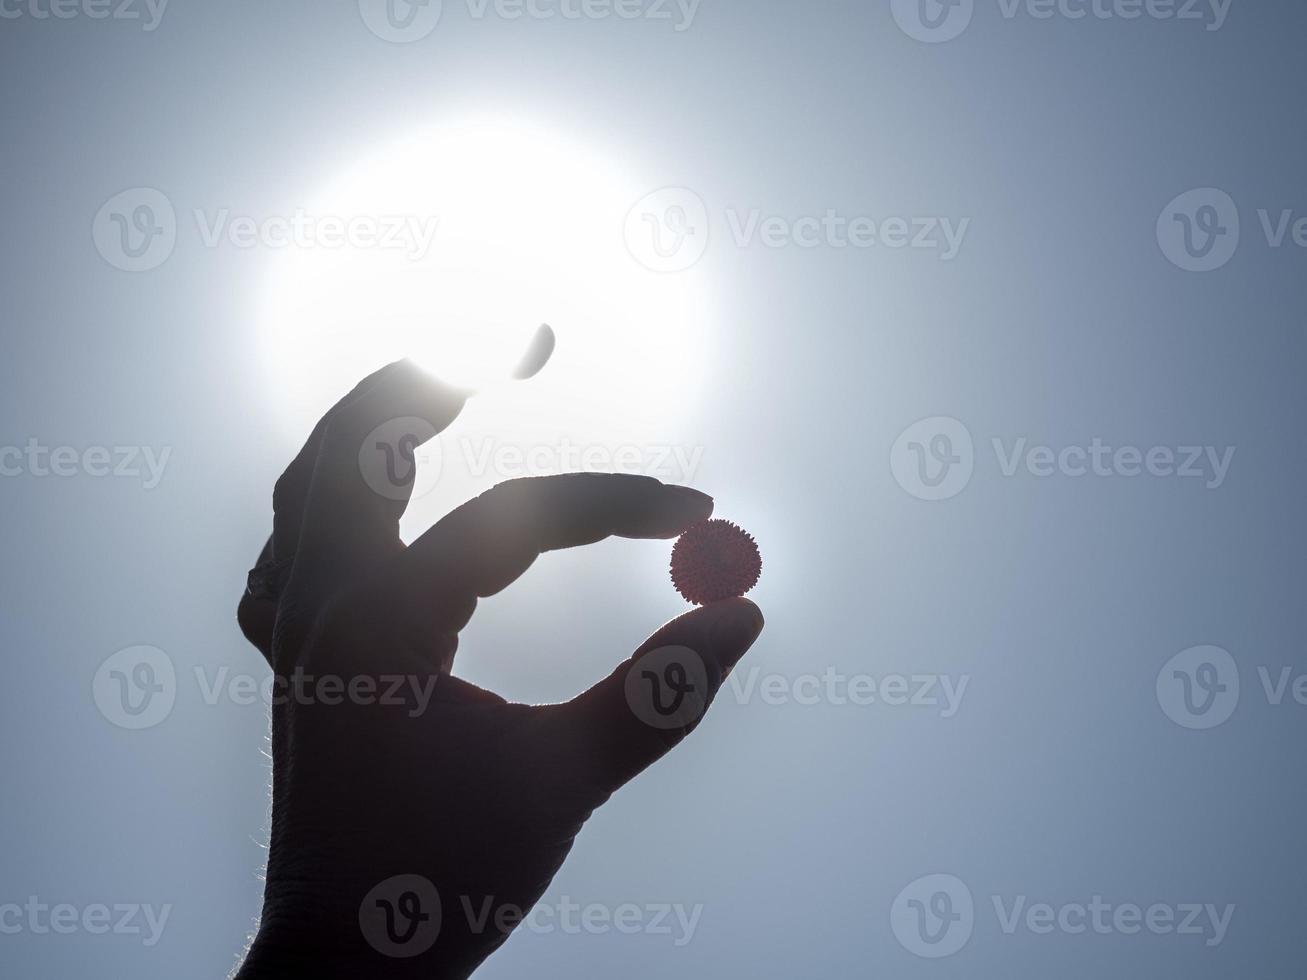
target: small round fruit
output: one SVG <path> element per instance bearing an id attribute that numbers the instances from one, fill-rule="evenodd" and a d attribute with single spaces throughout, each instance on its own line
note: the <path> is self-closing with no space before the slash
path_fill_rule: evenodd
<path id="1" fill-rule="evenodd" d="M 672 581 L 678 592 L 689 601 L 699 605 L 744 595 L 756 584 L 760 576 L 762 564 L 759 550 L 752 536 L 733 523 L 720 519 L 708 519 L 694 524 L 679 537 L 673 548 L 670 569 Z"/>

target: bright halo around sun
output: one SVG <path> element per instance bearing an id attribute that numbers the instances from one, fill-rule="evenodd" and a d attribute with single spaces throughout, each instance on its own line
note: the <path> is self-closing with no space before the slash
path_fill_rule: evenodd
<path id="1" fill-rule="evenodd" d="M 586 440 L 649 439 L 680 416 L 697 391 L 706 367 L 709 312 L 698 270 L 669 275 L 648 269 L 633 257 L 622 236 L 630 208 L 651 190 L 602 151 L 540 127 L 496 118 L 430 126 L 366 155 L 304 205 L 305 219 L 316 227 L 273 253 L 261 331 L 270 389 L 283 394 L 289 428 L 300 437 L 319 413 L 367 372 L 397 357 L 411 356 L 442 379 L 474 387 L 493 385 L 483 399 L 501 404 L 505 416 L 494 420 L 505 436 L 571 432 Z M 518 384 L 494 384 L 507 378 L 542 322 L 554 327 L 558 349 L 539 378 Z M 525 386 L 531 386 L 529 418 L 511 414 Z"/>

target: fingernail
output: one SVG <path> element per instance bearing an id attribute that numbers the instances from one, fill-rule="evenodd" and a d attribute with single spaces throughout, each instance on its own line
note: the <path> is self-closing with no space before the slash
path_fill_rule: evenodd
<path id="1" fill-rule="evenodd" d="M 667 485 L 666 490 L 691 513 L 698 519 L 706 518 L 711 515 L 714 507 L 714 501 L 712 497 L 692 488 L 676 485 Z"/>
<path id="2" fill-rule="evenodd" d="M 710 629 L 709 638 L 713 654 L 719 662 L 724 676 L 752 646 L 763 629 L 764 620 L 760 610 L 753 603 L 746 601 L 733 601 L 718 614 L 717 620 Z"/>

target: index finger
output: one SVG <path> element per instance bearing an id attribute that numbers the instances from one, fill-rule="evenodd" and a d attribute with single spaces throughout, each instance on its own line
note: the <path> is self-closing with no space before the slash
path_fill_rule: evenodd
<path id="1" fill-rule="evenodd" d="M 611 536 L 650 539 L 674 538 L 694 523 L 712 515 L 713 498 L 691 488 L 663 483 L 651 477 L 620 474 L 580 473 L 515 480 L 500 484 L 447 515 L 394 560 L 389 585 L 398 591 L 407 608 L 439 616 L 431 597 L 437 591 L 469 599 L 494 595 L 520 576 L 543 553 L 597 542 Z M 464 623 L 433 623 L 429 625 L 457 631 Z"/>

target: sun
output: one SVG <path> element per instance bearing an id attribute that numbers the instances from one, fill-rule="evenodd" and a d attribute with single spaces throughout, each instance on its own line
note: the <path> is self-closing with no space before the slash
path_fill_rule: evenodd
<path id="1" fill-rule="evenodd" d="M 708 299 L 698 270 L 671 276 L 644 268 L 623 242 L 624 218 L 650 187 L 597 143 L 512 118 L 479 117 L 424 125 L 344 167 L 304 206 L 305 218 L 353 230 L 328 242 L 309 237 L 272 253 L 259 333 L 271 386 L 283 397 L 282 416 L 301 434 L 323 408 L 366 372 L 396 357 L 412 356 L 435 374 L 454 383 L 478 386 L 506 377 L 541 322 L 556 328 L 558 352 L 533 386 L 559 432 L 581 427 L 589 438 L 608 438 L 627 425 L 634 439 L 679 416 L 698 389 L 708 354 Z"/>

